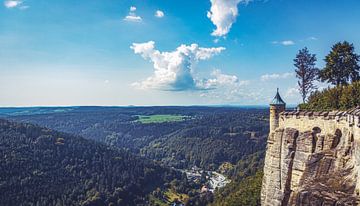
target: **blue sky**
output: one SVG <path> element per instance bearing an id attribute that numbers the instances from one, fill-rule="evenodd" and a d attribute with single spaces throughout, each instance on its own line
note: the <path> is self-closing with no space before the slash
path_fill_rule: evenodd
<path id="1" fill-rule="evenodd" d="M 0 106 L 69 105 L 198 105 L 221 104 L 259 105 L 268 104 L 279 86 L 283 98 L 290 104 L 299 103 L 300 99 L 296 89 L 296 80 L 293 73 L 293 59 L 299 49 L 307 46 L 311 52 L 317 55 L 319 68 L 324 65 L 323 59 L 335 42 L 346 40 L 354 44 L 357 52 L 360 53 L 360 2 L 356 0 L 201 0 L 194 1 L 186 0 L 78 0 L 74 1 L 66 0 L 49 1 L 45 0 L 1 0 L 0 13 Z M 321 88 L 327 85 L 319 84 Z"/>

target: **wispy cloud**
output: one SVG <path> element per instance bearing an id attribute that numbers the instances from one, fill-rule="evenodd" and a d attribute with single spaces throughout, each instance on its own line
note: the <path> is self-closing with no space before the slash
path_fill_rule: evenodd
<path id="1" fill-rule="evenodd" d="M 299 92 L 298 88 L 294 87 L 289 87 L 291 88 L 288 88 L 285 94 L 285 97 L 288 98 L 297 97 L 299 96 Z"/>
<path id="2" fill-rule="evenodd" d="M 275 41 L 270 42 L 275 45 L 291 46 L 296 44 L 296 43 L 308 41 L 317 41 L 318 39 L 317 37 L 311 36 L 309 37 L 304 39 L 296 40 L 298 41 L 291 40 Z"/>
<path id="3" fill-rule="evenodd" d="M 163 18 L 164 16 L 164 12 L 160 10 L 157 10 L 155 13 L 155 17 L 159 18 Z"/>
<path id="4" fill-rule="evenodd" d="M 25 10 L 31 7 L 27 5 L 23 5 L 18 8 L 21 10 Z"/>
<path id="5" fill-rule="evenodd" d="M 240 80 L 238 76 L 225 74 L 220 70 L 214 70 L 211 75 L 211 78 L 206 80 L 205 81 L 207 85 L 206 87 L 211 88 L 206 90 L 201 90 L 200 97 L 206 99 L 212 103 L 217 104 L 228 103 L 233 104 L 237 104 L 241 102 L 247 103 L 254 102 L 261 96 L 261 89 L 255 90 L 251 89 L 251 80 Z"/>
<path id="6" fill-rule="evenodd" d="M 313 36 L 309 37 L 308 36 L 307 40 L 314 41 L 318 40 L 318 38 Z"/>
<path id="7" fill-rule="evenodd" d="M 142 18 L 139 16 L 131 15 L 129 15 L 124 18 L 125 21 L 140 22 L 142 21 Z"/>
<path id="8" fill-rule="evenodd" d="M 123 19 L 126 21 L 137 22 L 141 22 L 142 20 L 142 18 L 135 13 L 137 9 L 135 6 L 131 6 L 129 10 L 129 11 L 128 15 Z"/>
<path id="9" fill-rule="evenodd" d="M 282 41 L 281 44 L 285 46 L 288 46 L 293 45 L 296 43 L 294 41 L 290 40 L 285 40 L 287 41 Z"/>
<path id="10" fill-rule="evenodd" d="M 282 41 L 274 41 L 270 43 L 280 45 L 287 46 L 295 45 L 295 42 L 292 40 L 286 40 Z"/>
<path id="11" fill-rule="evenodd" d="M 275 80 L 280 79 L 286 79 L 294 76 L 294 74 L 290 72 L 285 72 L 287 73 L 277 74 L 279 73 L 267 74 L 261 76 L 261 81 Z"/>
<path id="12" fill-rule="evenodd" d="M 142 81 L 134 83 L 133 86 L 143 89 L 155 89 L 164 90 L 181 91 L 188 90 L 209 89 L 205 88 L 206 81 L 194 79 L 194 66 L 198 61 L 210 59 L 212 57 L 222 52 L 226 48 L 220 47 L 206 48 L 200 47 L 196 44 L 184 45 L 179 46 L 176 50 L 169 52 L 161 52 L 155 49 L 155 42 L 151 41 L 144 43 L 133 43 L 131 47 L 135 54 L 140 54 L 145 59 L 153 63 L 154 71 L 153 75 Z M 207 87 L 213 86 L 214 84 L 206 86 Z"/>
<path id="13" fill-rule="evenodd" d="M 235 75 L 230 75 L 222 73 L 222 71 L 218 69 L 215 69 L 211 74 L 211 78 L 207 79 L 203 79 L 198 82 L 198 86 L 199 88 L 208 89 L 213 89 L 226 86 L 227 87 L 235 87 L 247 85 L 250 82 L 246 81 L 240 81 L 238 77 Z"/>
<path id="14" fill-rule="evenodd" d="M 211 4 L 211 7 L 209 12 L 208 10 L 207 16 L 212 22 L 216 27 L 216 28 L 212 33 L 212 35 L 217 37 L 226 36 L 229 32 L 238 15 L 238 4 L 242 2 L 247 3 L 251 1 L 252 0 L 210 0 Z"/>

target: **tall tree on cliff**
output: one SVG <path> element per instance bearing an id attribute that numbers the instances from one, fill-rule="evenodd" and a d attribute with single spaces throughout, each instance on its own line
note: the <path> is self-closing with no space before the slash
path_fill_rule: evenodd
<path id="1" fill-rule="evenodd" d="M 314 82 L 317 78 L 318 70 L 315 66 L 317 60 L 315 54 L 310 54 L 309 50 L 305 47 L 299 51 L 294 60 L 294 65 L 296 68 L 295 70 L 298 81 L 299 91 L 302 97 L 303 103 L 305 103 L 306 99 L 311 92 L 316 89 Z"/>
<path id="2" fill-rule="evenodd" d="M 345 85 L 350 82 L 359 81 L 359 69 L 360 71 L 359 60 L 360 56 L 355 53 L 354 45 L 346 41 L 343 42 L 339 42 L 335 44 L 332 48 L 331 52 L 326 56 L 325 60 L 326 64 L 325 68 L 322 69 L 319 74 L 321 81 L 330 83 L 337 86 L 341 85 Z"/>

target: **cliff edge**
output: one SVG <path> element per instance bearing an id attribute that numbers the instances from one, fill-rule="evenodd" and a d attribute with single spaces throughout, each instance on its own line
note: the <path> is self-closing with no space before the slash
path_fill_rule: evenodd
<path id="1" fill-rule="evenodd" d="M 288 112 L 276 110 L 270 117 L 271 130 L 268 138 L 261 195 L 261 203 L 265 206 L 288 205 L 359 205 L 360 178 L 359 180 L 360 164 L 360 108 L 356 108 L 345 112 L 336 111 L 332 112 L 313 112 L 299 111 Z"/>

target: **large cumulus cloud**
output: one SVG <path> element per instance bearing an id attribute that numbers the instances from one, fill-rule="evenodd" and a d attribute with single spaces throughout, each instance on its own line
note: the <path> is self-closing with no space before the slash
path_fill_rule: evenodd
<path id="1" fill-rule="evenodd" d="M 144 59 L 148 60 L 153 64 L 154 70 L 153 75 L 142 81 L 132 84 L 138 88 L 145 89 L 174 90 L 175 91 L 191 90 L 208 89 L 214 85 L 205 80 L 199 80 L 194 77 L 194 68 L 197 62 L 202 60 L 206 60 L 222 52 L 226 48 L 222 47 L 204 48 L 200 47 L 196 44 L 186 45 L 182 45 L 170 52 L 161 52 L 155 49 L 155 41 L 151 41 L 144 43 L 133 43 L 131 47 L 135 54 L 140 54 Z"/>
<path id="2" fill-rule="evenodd" d="M 213 36 L 219 37 L 227 35 L 229 32 L 238 15 L 238 4 L 242 2 L 246 3 L 250 1 L 251 0 L 210 0 L 211 4 L 211 6 L 210 10 L 207 15 L 207 16 L 213 23 L 216 27 L 216 28 L 212 33 Z"/>

